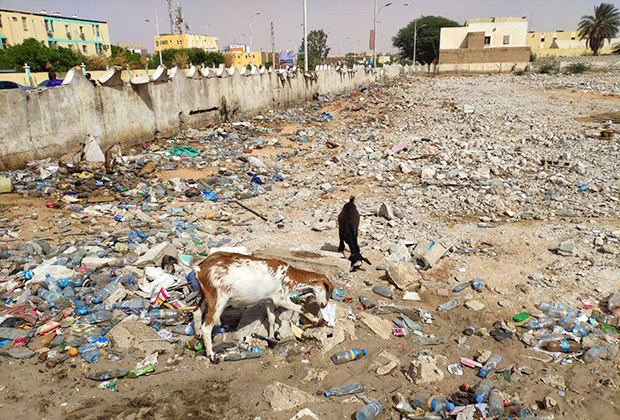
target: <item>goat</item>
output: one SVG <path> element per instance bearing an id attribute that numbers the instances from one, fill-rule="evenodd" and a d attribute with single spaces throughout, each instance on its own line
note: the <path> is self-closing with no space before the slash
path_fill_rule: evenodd
<path id="1" fill-rule="evenodd" d="M 352 270 L 360 266 L 362 262 L 365 262 L 372 266 L 370 261 L 361 255 L 357 241 L 359 224 L 360 218 L 359 213 L 354 203 L 354 197 L 352 196 L 349 201 L 344 206 L 338 217 L 339 238 L 340 240 L 338 252 L 343 252 L 345 247 L 345 243 L 348 244 L 351 254 L 349 258 Z"/>
<path id="2" fill-rule="evenodd" d="M 204 340 L 207 355 L 212 361 L 216 360 L 213 350 L 211 334 L 214 325 L 220 325 L 220 316 L 229 303 L 244 305 L 252 305 L 265 300 L 269 326 L 268 337 L 274 337 L 275 317 L 274 310 L 276 306 L 302 313 L 302 306 L 294 303 L 289 299 L 291 293 L 307 288 L 311 288 L 320 306 L 325 307 L 334 287 L 325 275 L 295 268 L 280 260 L 255 257 L 236 253 L 216 252 L 209 256 L 194 268 L 201 291 L 201 299 L 193 315 L 197 336 Z M 310 314 L 305 314 L 310 320 L 314 317 Z M 207 309 L 203 322 L 201 318 Z"/>

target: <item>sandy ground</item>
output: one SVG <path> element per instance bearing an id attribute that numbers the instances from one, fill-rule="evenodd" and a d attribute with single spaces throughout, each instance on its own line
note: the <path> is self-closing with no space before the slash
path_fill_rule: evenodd
<path id="1" fill-rule="evenodd" d="M 434 317 L 433 324 L 424 326 L 425 332 L 446 339 L 445 344 L 430 348 L 439 359 L 446 376 L 442 381 L 417 387 L 406 380 L 402 372 L 422 348 L 412 343 L 409 337 L 381 339 L 360 322 L 356 324 L 357 340 L 344 343 L 336 348 L 361 347 L 369 349 L 369 356 L 352 363 L 336 366 L 312 347 L 306 355 L 293 351 L 283 358 L 268 350 L 260 359 L 214 365 L 186 350 L 178 364 L 165 370 L 170 354 L 160 355 L 157 374 L 119 381 L 118 393 L 97 389 L 97 383 L 84 378 L 83 374 L 89 370 L 132 366 L 141 358 L 126 354 L 113 363 L 102 358 L 95 369 L 74 358 L 52 369 L 33 360 L 0 359 L 0 419 L 239 419 L 288 420 L 302 407 L 277 413 L 272 410 L 262 395 L 266 386 L 277 381 L 296 387 L 318 397 L 322 402 L 306 404 L 320 419 L 350 419 L 362 404 L 357 400 L 343 403 L 344 398 L 325 399 L 320 394 L 330 387 L 358 381 L 366 383 L 366 395 L 380 399 L 388 407 L 395 392 L 407 395 L 450 395 L 463 383 L 477 384 L 476 370 L 464 368 L 464 376 L 449 375 L 444 367 L 464 357 L 473 358 L 479 349 L 502 353 L 505 364 L 513 364 L 516 370 L 511 383 L 501 382 L 502 391 L 536 410 L 542 409 L 542 399 L 549 395 L 559 402 L 557 408 L 544 411 L 559 419 L 620 419 L 618 403 L 620 376 L 619 359 L 586 364 L 579 360 L 564 365 L 548 361 L 546 356 L 532 350 L 516 338 L 499 343 L 488 336 L 471 336 L 459 345 L 462 330 L 471 325 L 491 330 L 496 321 L 509 319 L 520 311 L 534 311 L 534 303 L 549 298 L 580 303 L 599 299 L 620 287 L 620 270 L 617 259 L 611 264 L 602 259 L 588 268 L 579 257 L 560 257 L 549 252 L 549 247 L 564 239 L 583 236 L 576 224 L 611 231 L 620 229 L 618 218 L 556 218 L 552 220 L 501 222 L 493 229 L 476 229 L 477 218 L 470 216 L 440 218 L 414 208 L 411 212 L 420 224 L 440 226 L 443 233 L 467 239 L 479 252 L 464 255 L 448 254 L 436 268 L 426 272 L 420 302 L 407 303 L 398 299 L 396 304 L 408 304 L 431 311 Z M 316 232 L 296 224 L 286 224 L 281 228 L 267 227 L 248 213 L 231 206 L 224 208 L 236 214 L 231 222 L 213 222 L 213 226 L 223 226 L 247 239 L 250 249 L 266 242 L 293 247 L 303 244 L 317 248 L 338 243 L 336 230 Z M 19 241 L 45 237 L 54 245 L 75 239 L 65 233 L 58 235 L 52 221 L 66 212 L 47 208 L 43 198 L 23 198 L 15 194 L 0 195 L 0 219 L 21 225 Z M 618 108 L 618 97 L 577 93 L 566 90 L 532 91 L 527 94 L 543 98 L 551 109 L 559 102 L 585 117 Z M 345 274 L 335 282 L 354 298 L 361 293 L 375 300 L 383 299 L 373 294 L 364 282 L 387 285 L 384 272 L 375 268 L 385 264 L 384 254 L 367 246 L 363 254 L 374 263 L 357 272 Z M 447 313 L 435 312 L 436 307 L 447 299 L 437 295 L 436 289 L 455 287 L 457 274 L 469 280 L 475 276 L 485 277 L 488 287 L 481 295 L 469 288 L 457 296 L 462 302 L 471 299 L 481 300 L 486 307 L 477 313 L 460 306 Z M 351 194 L 361 203 L 391 192 L 378 190 L 377 184 L 359 177 L 343 180 L 338 190 L 318 198 L 318 205 L 334 213 Z M 305 127 L 301 123 L 265 123 L 272 131 L 266 136 L 281 139 L 279 147 L 253 151 L 256 156 L 274 156 L 278 153 L 309 147 L 287 139 Z M 338 124 L 361 125 L 383 117 L 379 109 L 358 111 L 356 119 L 339 120 L 342 111 L 356 106 L 347 100 L 338 100 L 323 107 L 320 112 L 330 112 Z M 268 215 L 275 210 L 270 198 L 289 196 L 289 192 L 276 184 L 273 191 L 244 203 Z M 374 371 L 380 350 L 386 350 L 400 358 L 400 366 L 388 376 L 378 376 Z M 176 170 L 158 174 L 159 179 L 208 177 L 217 172 L 216 168 Z M 303 217 L 303 203 L 277 208 L 288 220 Z M 559 375 L 565 384 L 563 397 L 542 378 Z M 549 282 L 533 281 L 527 277 L 542 270 L 553 278 Z M 73 219 L 70 228 L 77 238 L 87 228 Z M 323 381 L 307 379 L 312 370 L 328 372 Z M 388 408 L 380 419 L 398 419 L 398 413 Z M 35 223 L 21 217 L 34 212 L 39 216 Z M 398 127 L 388 126 L 380 135 L 389 136 Z M 291 159 L 310 168 L 302 155 Z M 372 242 L 371 238 L 362 234 L 360 242 Z M 413 79 L 411 84 L 426 83 L 425 79 Z M 246 226 L 237 226 L 240 220 L 250 221 Z M 347 140 L 334 139 L 347 148 Z"/>

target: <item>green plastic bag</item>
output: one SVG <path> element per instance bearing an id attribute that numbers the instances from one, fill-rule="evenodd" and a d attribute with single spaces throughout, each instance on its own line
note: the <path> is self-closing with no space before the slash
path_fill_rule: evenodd
<path id="1" fill-rule="evenodd" d="M 200 155 L 200 152 L 196 149 L 190 146 L 176 146 L 170 149 L 170 153 L 175 156 L 188 157 L 196 157 Z"/>

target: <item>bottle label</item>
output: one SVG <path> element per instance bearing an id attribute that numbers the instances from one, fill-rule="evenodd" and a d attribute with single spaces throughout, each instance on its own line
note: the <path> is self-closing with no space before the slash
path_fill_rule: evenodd
<path id="1" fill-rule="evenodd" d="M 427 406 L 430 411 L 434 411 L 435 400 L 437 399 L 433 398 L 429 398 L 427 402 Z"/>
<path id="2" fill-rule="evenodd" d="M 381 408 L 378 403 L 373 401 L 373 402 L 370 403 L 371 407 L 372 405 L 376 412 L 377 415 L 380 412 Z"/>
<path id="3" fill-rule="evenodd" d="M 569 352 L 570 346 L 568 341 L 565 340 L 560 342 L 560 345 L 562 352 Z"/>
<path id="4" fill-rule="evenodd" d="M 351 360 L 356 360 L 358 356 L 356 350 L 354 349 L 350 349 L 349 352 L 351 355 Z"/>

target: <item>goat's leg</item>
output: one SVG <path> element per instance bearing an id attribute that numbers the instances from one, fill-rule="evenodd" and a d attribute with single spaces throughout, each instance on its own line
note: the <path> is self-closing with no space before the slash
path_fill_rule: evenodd
<path id="1" fill-rule="evenodd" d="M 274 334 L 275 322 L 276 316 L 274 312 L 275 308 L 273 302 L 266 302 L 266 310 L 268 321 L 268 337 L 270 338 L 274 338 Z"/>
<path id="2" fill-rule="evenodd" d="M 221 316 L 228 303 L 228 297 L 224 298 L 219 295 L 217 302 L 213 311 L 207 314 L 207 318 L 208 316 L 210 321 L 207 325 L 205 318 L 205 322 L 202 327 L 203 339 L 205 344 L 206 354 L 214 363 L 220 360 L 215 356 L 213 349 L 212 340 L 212 330 L 214 325 L 221 325 Z"/>
<path id="3" fill-rule="evenodd" d="M 345 243 L 342 236 L 340 236 L 340 240 L 338 250 L 339 253 L 343 253 L 344 255 Z"/>
<path id="4" fill-rule="evenodd" d="M 202 334 L 201 328 L 200 328 L 203 322 L 203 317 L 207 310 L 205 298 L 201 298 L 201 300 L 197 307 L 193 312 L 193 323 L 195 334 L 197 338 L 201 338 Z"/>

